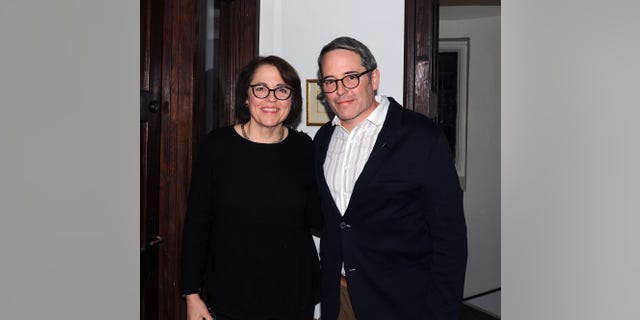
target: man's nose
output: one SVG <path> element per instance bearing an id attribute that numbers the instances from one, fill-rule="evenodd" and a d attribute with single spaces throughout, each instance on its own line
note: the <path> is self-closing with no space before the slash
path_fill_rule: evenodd
<path id="1" fill-rule="evenodd" d="M 343 81 L 337 81 L 336 84 L 337 88 L 336 89 L 336 94 L 341 95 L 343 95 L 347 89 L 344 85 Z"/>

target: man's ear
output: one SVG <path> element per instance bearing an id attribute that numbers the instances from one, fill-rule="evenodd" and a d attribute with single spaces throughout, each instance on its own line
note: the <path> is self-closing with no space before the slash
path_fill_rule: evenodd
<path id="1" fill-rule="evenodd" d="M 371 72 L 371 81 L 374 92 L 378 90 L 379 85 L 380 81 L 380 73 L 378 67 Z"/>

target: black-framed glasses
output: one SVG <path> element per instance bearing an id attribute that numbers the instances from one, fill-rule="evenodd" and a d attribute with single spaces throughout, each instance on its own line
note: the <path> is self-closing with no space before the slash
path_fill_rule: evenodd
<path id="1" fill-rule="evenodd" d="M 267 85 L 261 84 L 248 85 L 252 90 L 253 95 L 257 98 L 261 99 L 265 99 L 269 96 L 270 92 L 274 92 L 275 98 L 279 100 L 286 100 L 290 97 L 292 93 L 292 89 L 288 87 L 284 86 L 279 86 L 274 89 L 271 89 L 266 86 Z"/>
<path id="2" fill-rule="evenodd" d="M 343 87 L 350 89 L 356 88 L 360 82 L 360 77 L 376 69 L 372 68 L 356 74 L 349 74 L 342 78 L 338 79 L 329 78 L 327 79 L 323 79 L 318 82 L 324 93 L 331 93 L 337 90 L 338 86 L 338 82 L 342 83 Z"/>

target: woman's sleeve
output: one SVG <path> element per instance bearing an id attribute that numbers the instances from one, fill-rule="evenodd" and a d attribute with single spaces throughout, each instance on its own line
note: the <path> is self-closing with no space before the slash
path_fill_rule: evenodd
<path id="1" fill-rule="evenodd" d="M 212 220 L 211 207 L 213 190 L 212 171 L 214 167 L 213 160 L 213 148 L 211 139 L 207 137 L 200 149 L 199 155 L 196 161 L 192 175 L 188 198 L 187 211 L 184 222 L 181 258 L 180 292 L 183 296 L 186 295 L 200 292 L 206 266 Z"/>
<path id="2" fill-rule="evenodd" d="M 322 211 L 321 212 L 320 200 L 316 178 L 314 161 L 315 160 L 313 143 L 310 141 L 310 152 L 309 150 L 310 157 L 307 158 L 307 163 L 311 164 L 310 165 L 311 181 L 309 188 L 308 194 L 307 209 L 307 221 L 313 235 L 320 237 L 323 226 L 324 221 Z"/>

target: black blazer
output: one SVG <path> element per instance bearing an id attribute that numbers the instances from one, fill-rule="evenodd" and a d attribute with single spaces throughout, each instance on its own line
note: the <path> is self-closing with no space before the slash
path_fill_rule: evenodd
<path id="1" fill-rule="evenodd" d="M 339 280 L 343 260 L 353 308 L 357 319 L 459 319 L 467 255 L 467 240 L 460 185 L 446 139 L 439 129 L 425 116 L 403 108 L 390 97 L 390 104 L 387 116 L 369 159 L 357 181 L 344 216 L 340 214 L 330 193 L 324 174 L 323 165 L 334 127 L 330 122 L 322 126 L 315 137 L 316 153 L 316 170 L 324 216 L 324 224 L 320 247 L 322 274 L 322 319 L 336 319 L 339 311 Z"/>

